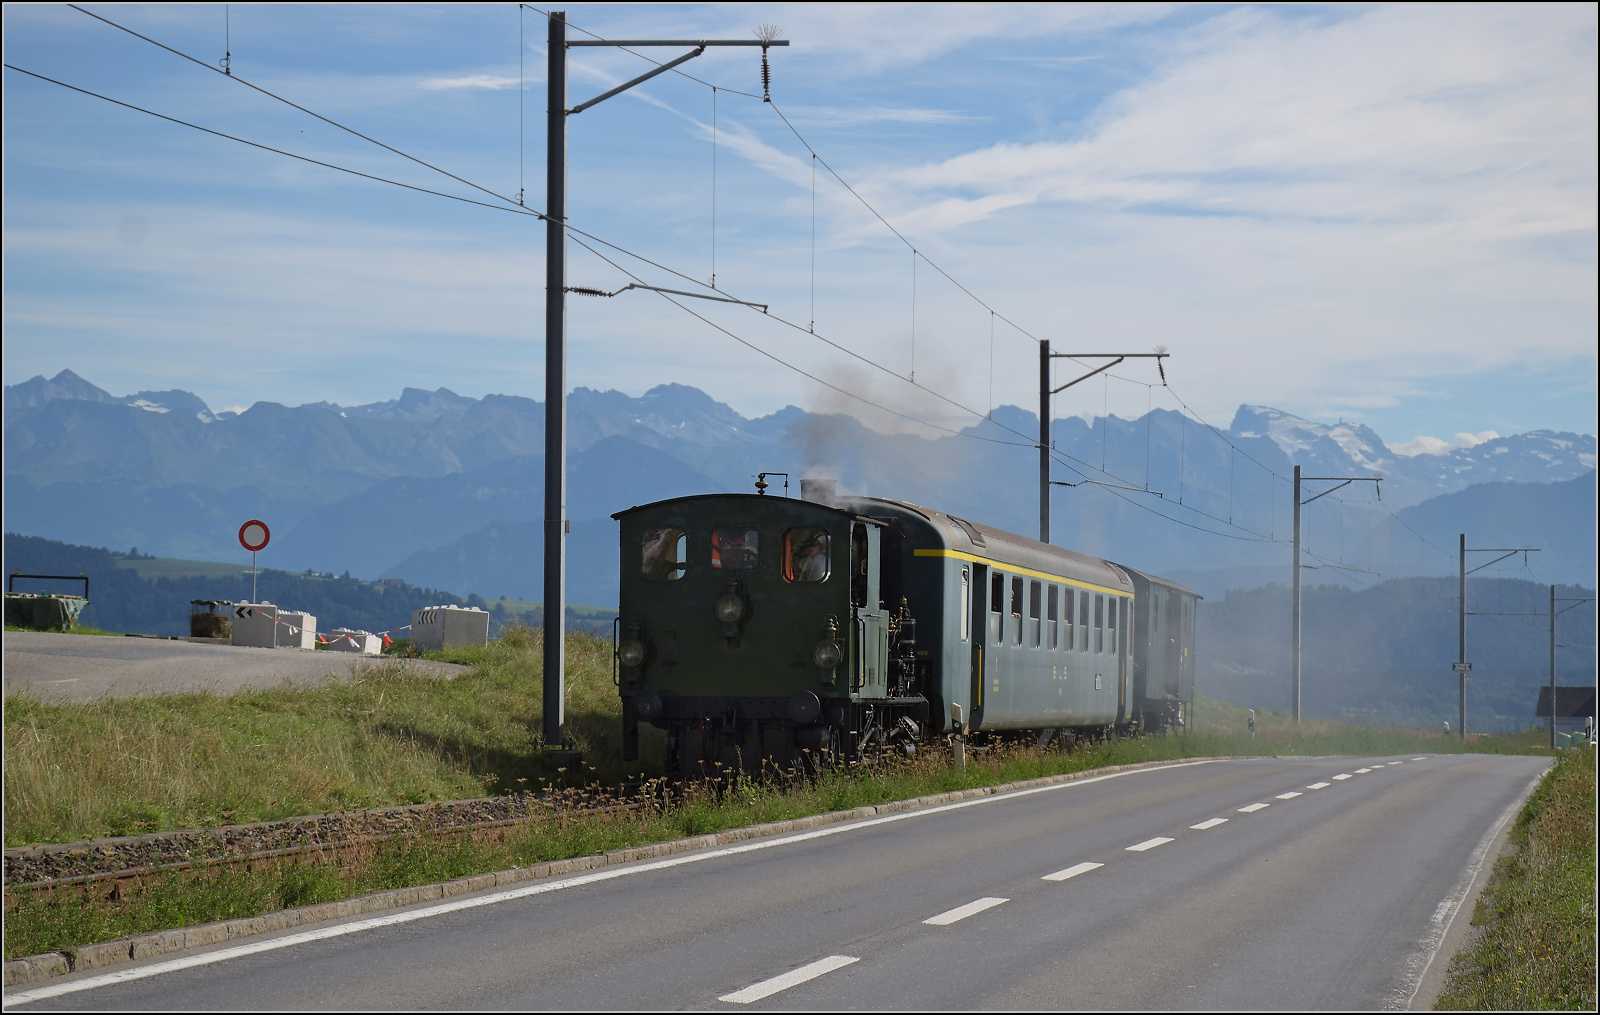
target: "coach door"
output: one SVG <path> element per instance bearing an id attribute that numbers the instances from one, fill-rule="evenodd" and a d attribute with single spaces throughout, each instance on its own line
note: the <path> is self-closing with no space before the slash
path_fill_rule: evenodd
<path id="1" fill-rule="evenodd" d="M 966 597 L 967 624 L 972 636 L 968 728 L 975 729 L 980 727 L 983 716 L 983 696 L 985 653 L 989 640 L 986 636 L 988 632 L 989 568 L 985 565 L 973 563 L 971 567 L 971 594 Z"/>

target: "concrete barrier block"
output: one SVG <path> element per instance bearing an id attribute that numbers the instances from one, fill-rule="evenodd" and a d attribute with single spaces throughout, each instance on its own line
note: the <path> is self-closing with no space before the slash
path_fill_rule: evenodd
<path id="1" fill-rule="evenodd" d="M 60 952 L 50 952 L 26 957 L 4 961 L 3 983 L 7 986 L 35 981 L 65 974 L 72 970 L 67 954 Z"/>
<path id="2" fill-rule="evenodd" d="M 152 932 L 135 936 L 131 940 L 130 956 L 134 960 L 156 956 L 181 949 L 184 945 L 184 932 L 180 930 Z"/>
<path id="3" fill-rule="evenodd" d="M 129 961 L 131 945 L 128 939 L 123 938 L 84 946 L 76 950 L 74 966 L 75 970 L 90 969 Z"/>

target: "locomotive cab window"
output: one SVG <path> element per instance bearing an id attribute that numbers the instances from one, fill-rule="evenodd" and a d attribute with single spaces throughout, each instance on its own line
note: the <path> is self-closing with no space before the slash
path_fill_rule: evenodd
<path id="1" fill-rule="evenodd" d="M 687 573 L 687 539 L 684 529 L 670 526 L 646 528 L 641 537 L 641 572 L 647 579 L 655 581 L 668 581 L 680 579 Z"/>
<path id="2" fill-rule="evenodd" d="M 783 577 L 787 582 L 808 583 L 821 583 L 829 577 L 831 566 L 830 559 L 831 541 L 828 533 L 825 529 L 813 527 L 798 527 L 786 530 L 783 539 Z"/>
<path id="3" fill-rule="evenodd" d="M 755 570 L 759 565 L 759 534 L 756 530 L 741 528 L 723 528 L 711 530 L 711 564 L 714 569 L 731 570 Z"/>

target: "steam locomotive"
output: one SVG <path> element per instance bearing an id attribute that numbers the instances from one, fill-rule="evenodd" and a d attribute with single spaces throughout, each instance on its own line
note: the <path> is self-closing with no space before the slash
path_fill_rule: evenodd
<path id="1" fill-rule="evenodd" d="M 640 722 L 667 731 L 667 771 L 682 775 L 847 761 L 884 749 L 913 753 L 919 741 L 945 733 L 1035 735 L 1042 744 L 1051 738 L 1183 725 L 1193 700 L 1195 610 L 1200 596 L 1172 581 L 917 505 L 879 498 L 837 496 L 832 482 L 805 480 L 800 498 L 723 493 L 672 499 L 620 511 L 621 573 L 616 665 L 623 710 L 624 757 L 638 759 Z"/>

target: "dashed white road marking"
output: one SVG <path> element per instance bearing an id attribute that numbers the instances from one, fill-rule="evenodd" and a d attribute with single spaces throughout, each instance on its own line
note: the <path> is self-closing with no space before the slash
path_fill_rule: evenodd
<path id="1" fill-rule="evenodd" d="M 1425 757 L 1415 757 L 1410 760 L 1417 762 L 1422 761 L 1428 759 Z"/>
<path id="2" fill-rule="evenodd" d="M 1334 781 L 1340 781 L 1349 779 L 1353 777 L 1350 773 L 1344 773 L 1343 774 L 1339 774 L 1332 777 Z"/>
<path id="3" fill-rule="evenodd" d="M 1240 813 L 1253 813 L 1270 806 L 1268 803 L 1258 802 L 1238 809 Z"/>
<path id="4" fill-rule="evenodd" d="M 1162 844 L 1170 842 L 1175 840 L 1169 837 L 1155 837 L 1134 845 L 1124 848 L 1128 851 L 1146 851 Z"/>
<path id="5" fill-rule="evenodd" d="M 1400 765 L 1404 763 L 1403 761 L 1397 761 L 1389 763 L 1391 765 Z"/>
<path id="6" fill-rule="evenodd" d="M 816 961 L 788 972 L 720 997 L 720 1001 L 743 1004 L 752 1003 L 858 961 L 857 957 L 834 955 Z"/>
<path id="7" fill-rule="evenodd" d="M 1213 818 L 1194 825 L 1189 826 L 1191 829 L 1200 830 L 1204 830 L 1219 826 L 1221 824 L 1225 823 L 1230 819 L 1222 818 Z"/>
<path id="8" fill-rule="evenodd" d="M 1042 880 L 1053 881 L 1063 881 L 1087 872 L 1104 866 L 1104 864 L 1093 862 L 1084 862 L 1054 873 L 1043 876 Z"/>
<path id="9" fill-rule="evenodd" d="M 1319 782 L 1308 786 L 1305 788 L 1312 790 L 1317 790 L 1331 786 L 1331 783 L 1327 782 Z"/>
<path id="10" fill-rule="evenodd" d="M 1283 800 L 1287 800 L 1295 798 L 1303 794 L 1298 791 L 1291 791 L 1276 796 L 1276 799 Z"/>
<path id="11" fill-rule="evenodd" d="M 946 926 L 1009 901 L 1004 898 L 986 897 L 948 911 L 922 921 L 926 924 L 940 926 Z"/>
<path id="12" fill-rule="evenodd" d="M 1355 770 L 1356 774 L 1367 774 L 1373 770 L 1370 768 L 1362 768 Z"/>

